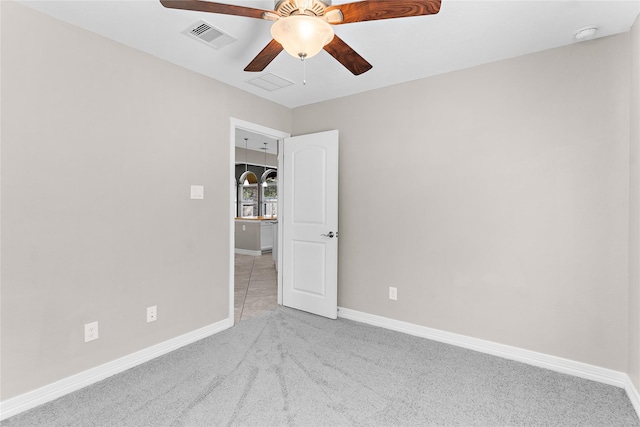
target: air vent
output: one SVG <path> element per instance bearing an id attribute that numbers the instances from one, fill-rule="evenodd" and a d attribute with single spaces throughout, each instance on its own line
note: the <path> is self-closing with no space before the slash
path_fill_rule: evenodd
<path id="1" fill-rule="evenodd" d="M 269 73 L 247 81 L 249 83 L 268 91 L 274 91 L 295 84 L 288 80 L 271 73 Z"/>
<path id="2" fill-rule="evenodd" d="M 188 27 L 182 33 L 203 43 L 215 49 L 219 49 L 235 41 L 235 38 L 210 24 L 202 20 L 201 20 Z"/>

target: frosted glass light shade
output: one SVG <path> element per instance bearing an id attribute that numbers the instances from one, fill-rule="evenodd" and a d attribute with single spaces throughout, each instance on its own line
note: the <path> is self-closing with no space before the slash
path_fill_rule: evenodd
<path id="1" fill-rule="evenodd" d="M 332 41 L 334 34 L 333 28 L 325 20 L 304 15 L 294 15 L 289 17 L 281 18 L 272 25 L 271 32 L 274 39 L 279 42 L 288 53 L 297 58 L 309 58 L 314 56 L 322 50 L 325 45 Z"/>

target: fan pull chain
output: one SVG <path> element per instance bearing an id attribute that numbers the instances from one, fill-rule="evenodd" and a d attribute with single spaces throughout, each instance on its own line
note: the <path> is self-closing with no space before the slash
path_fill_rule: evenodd
<path id="1" fill-rule="evenodd" d="M 299 54 L 299 55 L 303 64 L 303 85 L 306 85 L 306 63 L 305 59 L 307 55 L 308 54 L 302 53 Z"/>

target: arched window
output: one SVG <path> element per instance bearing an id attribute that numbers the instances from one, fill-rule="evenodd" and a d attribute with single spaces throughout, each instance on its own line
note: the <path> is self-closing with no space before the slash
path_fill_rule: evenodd
<path id="1" fill-rule="evenodd" d="M 261 175 L 261 215 L 267 217 L 277 217 L 277 207 L 278 203 L 277 192 L 278 189 L 277 184 L 277 170 L 273 169 L 268 169 Z"/>
<path id="2" fill-rule="evenodd" d="M 245 171 L 240 177 L 238 181 L 238 206 L 239 210 L 238 215 L 240 217 L 255 217 L 259 215 L 258 210 L 258 202 L 259 198 L 258 181 L 257 176 L 251 171 Z"/>

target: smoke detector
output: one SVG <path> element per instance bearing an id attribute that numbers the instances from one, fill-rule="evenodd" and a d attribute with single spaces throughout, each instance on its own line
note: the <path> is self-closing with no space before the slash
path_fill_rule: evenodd
<path id="1" fill-rule="evenodd" d="M 590 26 L 584 27 L 580 29 L 575 33 L 574 37 L 576 41 L 582 41 L 594 38 L 596 34 L 598 29 L 597 26 Z"/>

